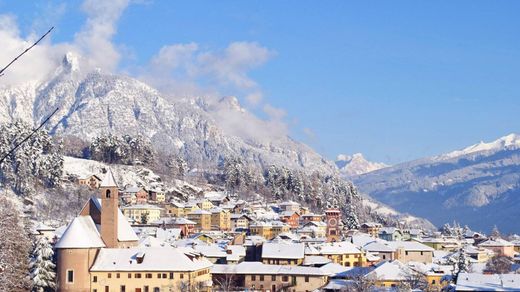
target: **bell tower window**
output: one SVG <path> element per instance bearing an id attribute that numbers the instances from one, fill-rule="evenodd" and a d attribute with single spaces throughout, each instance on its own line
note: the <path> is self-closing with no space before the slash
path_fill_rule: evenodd
<path id="1" fill-rule="evenodd" d="M 107 198 L 111 198 L 111 194 L 110 190 L 107 190 L 105 194 L 106 199 Z"/>

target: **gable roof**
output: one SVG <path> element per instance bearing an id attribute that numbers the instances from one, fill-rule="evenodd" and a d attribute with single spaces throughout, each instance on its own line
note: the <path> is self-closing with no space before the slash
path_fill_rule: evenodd
<path id="1" fill-rule="evenodd" d="M 304 244 L 300 243 L 292 243 L 288 244 L 282 243 L 264 243 L 262 247 L 262 258 L 288 259 L 304 259 Z"/>
<path id="2" fill-rule="evenodd" d="M 94 222 L 90 216 L 78 216 L 70 223 L 55 247 L 56 248 L 96 248 L 105 247 L 105 246 L 102 240 Z"/>
<path id="3" fill-rule="evenodd" d="M 212 263 L 201 257 L 199 258 L 187 255 L 181 248 L 163 247 L 151 247 L 147 248 L 111 249 L 101 249 L 90 271 L 194 271 L 211 267 Z M 144 254 L 142 263 L 137 264 L 137 254 Z"/>

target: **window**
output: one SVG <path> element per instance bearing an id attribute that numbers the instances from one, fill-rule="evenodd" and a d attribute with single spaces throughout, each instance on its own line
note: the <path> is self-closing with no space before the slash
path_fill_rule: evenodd
<path id="1" fill-rule="evenodd" d="M 180 279 L 183 279 L 184 278 L 184 274 L 182 272 L 180 275 Z"/>
<path id="2" fill-rule="evenodd" d="M 436 280 L 434 278 L 432 281 L 432 285 L 436 284 Z"/>
<path id="3" fill-rule="evenodd" d="M 132 274 L 130 273 L 128 273 L 128 277 L 129 279 L 132 278 Z"/>
<path id="4" fill-rule="evenodd" d="M 158 279 L 161 279 L 161 273 L 158 273 L 157 276 Z"/>
<path id="5" fill-rule="evenodd" d="M 408 255 L 410 253 L 407 251 L 405 251 L 405 255 Z"/>
<path id="6" fill-rule="evenodd" d="M 154 290 L 154 292 L 160 292 L 160 288 L 159 287 L 155 287 Z"/>
<path id="7" fill-rule="evenodd" d="M 120 278 L 120 273 L 116 273 L 116 278 Z"/>
<path id="8" fill-rule="evenodd" d="M 149 292 L 149 286 L 144 286 L 144 292 Z"/>
<path id="9" fill-rule="evenodd" d="M 97 276 L 93 276 L 93 282 L 96 283 L 97 281 Z"/>
<path id="10" fill-rule="evenodd" d="M 259 278 L 260 281 L 264 281 L 264 275 L 260 275 L 259 277 L 260 279 Z"/>
<path id="11" fill-rule="evenodd" d="M 126 286 L 125 285 L 121 285 L 120 288 L 120 292 L 126 292 Z"/>
<path id="12" fill-rule="evenodd" d="M 110 190 L 107 190 L 106 192 L 106 196 L 105 194 L 106 198 L 110 198 L 111 197 L 111 193 Z"/>
<path id="13" fill-rule="evenodd" d="M 252 281 L 256 281 L 256 275 L 252 275 L 251 278 Z"/>
<path id="14" fill-rule="evenodd" d="M 167 278 L 167 274 L 165 273 L 163 273 L 162 276 L 163 279 L 166 279 Z"/>
<path id="15" fill-rule="evenodd" d="M 282 281 L 284 282 L 288 282 L 289 280 L 287 275 L 283 275 L 285 276 L 282 276 Z"/>
<path id="16" fill-rule="evenodd" d="M 272 281 L 276 281 L 276 275 L 272 275 Z"/>
<path id="17" fill-rule="evenodd" d="M 174 274 L 175 273 L 171 272 L 169 274 L 169 279 L 174 279 Z"/>
<path id="18" fill-rule="evenodd" d="M 420 254 L 423 255 L 423 251 L 421 251 Z"/>
<path id="19" fill-rule="evenodd" d="M 140 279 L 141 278 L 141 274 L 140 273 L 136 273 L 135 276 L 135 278 Z"/>
<path id="20" fill-rule="evenodd" d="M 386 255 L 385 255 L 382 256 L 384 261 L 386 259 Z"/>
<path id="21" fill-rule="evenodd" d="M 67 270 L 67 283 L 74 283 L 74 271 L 72 270 Z"/>
<path id="22" fill-rule="evenodd" d="M 93 292 L 97 292 L 97 289 L 93 289 Z"/>
<path id="23" fill-rule="evenodd" d="M 108 277 L 110 280 L 111 276 L 111 273 L 108 273 Z"/>
<path id="24" fill-rule="evenodd" d="M 105 286 L 105 292 L 110 292 L 109 286 Z"/>
<path id="25" fill-rule="evenodd" d="M 309 282 L 309 276 L 305 276 L 305 282 Z"/>
<path id="26" fill-rule="evenodd" d="M 146 273 L 145 277 L 148 279 L 151 279 L 152 278 L 152 274 L 150 273 Z"/>

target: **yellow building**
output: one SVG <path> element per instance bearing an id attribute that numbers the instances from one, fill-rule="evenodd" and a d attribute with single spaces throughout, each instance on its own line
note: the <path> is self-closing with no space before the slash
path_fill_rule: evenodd
<path id="1" fill-rule="evenodd" d="M 158 247 L 152 248 L 110 249 L 101 249 L 90 271 L 91 292 L 118 291 L 179 291 L 197 288 L 197 291 L 211 291 L 211 278 L 210 269 L 212 265 L 207 259 L 195 253 L 184 253 L 183 250 L 170 247 Z"/>
<path id="2" fill-rule="evenodd" d="M 205 210 L 198 209 L 188 213 L 187 217 L 188 219 L 193 221 L 196 223 L 195 228 L 200 230 L 204 230 L 206 231 L 211 230 L 211 213 Z"/>
<path id="3" fill-rule="evenodd" d="M 256 235 L 261 236 L 266 239 L 272 239 L 272 227 L 270 224 L 263 222 L 254 222 L 256 223 L 252 223 L 249 227 L 251 235 Z"/>
<path id="4" fill-rule="evenodd" d="M 329 259 L 334 263 L 336 263 L 346 267 L 359 267 L 366 266 L 367 262 L 365 254 L 354 245 L 347 241 L 343 241 L 339 242 L 335 242 L 325 243 L 317 245 L 311 245 L 305 248 L 305 255 L 312 255 L 323 256 Z"/>
<path id="5" fill-rule="evenodd" d="M 199 206 L 195 203 L 197 202 L 190 201 L 184 204 L 184 212 L 185 216 L 190 213 L 196 210 L 200 210 Z"/>
<path id="6" fill-rule="evenodd" d="M 128 218 L 140 223 L 145 223 L 155 221 L 161 218 L 161 214 L 164 209 L 154 205 L 150 205 L 146 204 L 147 205 L 134 205 L 122 208 L 123 214 Z M 146 213 L 147 222 L 142 222 L 143 217 Z"/>
<path id="7" fill-rule="evenodd" d="M 209 210 L 215 207 L 214 204 L 210 201 L 206 199 L 203 199 L 196 201 L 196 205 L 201 209 L 204 210 Z"/>
<path id="8" fill-rule="evenodd" d="M 264 264 L 285 265 L 300 265 L 303 263 L 305 255 L 304 251 L 305 249 L 303 243 L 271 243 L 267 242 L 262 245 L 262 261 Z"/>
<path id="9" fill-rule="evenodd" d="M 231 216 L 230 212 L 221 208 L 215 207 L 208 211 L 211 212 L 211 228 L 216 229 L 214 230 L 229 231 L 231 228 Z"/>
<path id="10" fill-rule="evenodd" d="M 168 214 L 169 215 L 175 217 L 185 217 L 185 205 L 181 203 L 176 202 L 172 202 L 172 203 L 166 205 L 166 211 Z"/>
<path id="11" fill-rule="evenodd" d="M 252 291 L 316 291 L 328 283 L 328 273 L 318 268 L 313 267 L 293 266 L 269 265 L 258 262 L 243 262 L 236 265 L 214 265 L 211 270 L 215 286 L 218 290 L 219 283 L 224 283 L 231 278 L 233 286 L 246 288 Z"/>

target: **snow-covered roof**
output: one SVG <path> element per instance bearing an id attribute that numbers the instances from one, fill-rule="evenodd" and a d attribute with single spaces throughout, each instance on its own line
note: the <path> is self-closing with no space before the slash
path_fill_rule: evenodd
<path id="1" fill-rule="evenodd" d="M 262 247 L 262 258 L 288 259 L 304 259 L 304 244 L 300 243 L 264 243 Z"/>
<path id="2" fill-rule="evenodd" d="M 208 211 L 200 209 L 196 209 L 198 210 L 195 210 L 189 213 L 188 215 L 211 215 L 212 213 Z"/>
<path id="3" fill-rule="evenodd" d="M 155 210 L 160 210 L 164 209 L 155 205 L 147 204 L 135 204 L 137 205 L 133 205 L 121 208 L 124 210 L 136 210 L 140 209 Z"/>
<path id="4" fill-rule="evenodd" d="M 135 186 L 131 186 L 127 188 L 123 191 L 126 193 L 136 193 L 140 191 L 141 189 L 142 191 L 142 188 Z"/>
<path id="5" fill-rule="evenodd" d="M 343 242 L 339 242 L 325 243 L 306 247 L 305 254 L 312 255 L 323 255 L 344 254 L 360 254 L 361 252 L 356 246 L 351 243 L 346 241 L 341 241 Z"/>
<path id="6" fill-rule="evenodd" d="M 147 248 L 111 249 L 101 249 L 90 271 L 194 271 L 206 268 L 210 268 L 213 264 L 203 257 L 197 258 L 192 256 L 188 257 L 181 249 L 169 247 L 151 247 Z M 144 254 L 142 263 L 137 263 L 137 254 Z"/>
<path id="7" fill-rule="evenodd" d="M 109 168 L 100 184 L 100 187 L 117 187 L 117 183 L 116 183 L 113 175 L 111 170 Z"/>
<path id="8" fill-rule="evenodd" d="M 320 256 L 308 255 L 306 256 L 305 256 L 303 264 L 304 266 L 319 265 L 324 265 L 332 262 L 331 261 L 331 260 L 323 256 Z"/>
<path id="9" fill-rule="evenodd" d="M 490 239 L 479 244 L 479 246 L 487 247 L 506 246 L 513 246 L 513 243 L 510 242 L 500 238 L 495 238 L 497 239 Z"/>
<path id="10" fill-rule="evenodd" d="M 458 275 L 456 289 L 458 291 L 520 291 L 520 274 L 491 274 L 469 273 L 461 273 Z"/>
<path id="11" fill-rule="evenodd" d="M 260 262 L 244 262 L 234 265 L 221 265 L 217 264 L 212 266 L 211 273 L 214 274 L 256 274 L 279 275 L 298 275 L 321 276 L 327 276 L 331 274 L 324 271 L 319 268 L 311 267 L 298 266 L 286 265 L 270 265 L 264 264 Z"/>
<path id="12" fill-rule="evenodd" d="M 364 250 L 372 252 L 394 252 L 396 249 L 385 244 L 381 242 L 377 241 L 374 241 L 369 243 L 364 246 L 363 247 Z"/>
<path id="13" fill-rule="evenodd" d="M 433 252 L 434 250 L 433 248 L 418 242 L 414 241 L 389 241 L 385 243 L 390 247 L 394 248 L 395 249 L 402 248 L 407 251 L 429 251 Z"/>
<path id="14" fill-rule="evenodd" d="M 102 240 L 94 222 L 90 216 L 78 216 L 70 223 L 58 242 L 55 246 L 55 248 L 96 248 L 105 247 L 105 246 Z"/>
<path id="15" fill-rule="evenodd" d="M 376 266 L 377 267 L 373 270 L 365 276 L 370 279 L 376 279 L 382 281 L 396 281 L 407 280 L 407 274 L 412 273 L 411 269 L 397 260 L 392 261 L 386 261 Z"/>
<path id="16" fill-rule="evenodd" d="M 118 209 L 118 240 L 121 241 L 136 241 L 139 239 L 138 238 L 127 219 L 123 214 L 119 208 Z M 102 212 L 102 200 L 99 198 L 91 197 L 90 201 L 93 202 L 100 212 Z"/>

